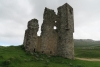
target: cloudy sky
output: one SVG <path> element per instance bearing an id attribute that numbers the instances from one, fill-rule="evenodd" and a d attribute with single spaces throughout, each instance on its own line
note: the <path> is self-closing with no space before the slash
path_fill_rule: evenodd
<path id="1" fill-rule="evenodd" d="M 74 22 L 75 26 L 74 39 L 87 39 L 100 40 L 100 7 L 99 9 L 100 5 L 100 0 L 0 0 L 0 45 L 19 45 L 23 43 L 24 35 L 25 32 L 24 32 L 27 27 L 27 22 L 32 19 L 35 18 L 37 18 L 39 21 L 40 26 L 42 24 L 43 12 L 45 7 L 47 7 L 51 9 L 54 9 L 56 13 L 57 11 L 57 9 L 56 8 L 64 4 L 64 3 L 68 3 L 73 7 L 74 11 Z M 39 30 L 38 34 L 39 36 L 39 32 L 40 32 Z"/>

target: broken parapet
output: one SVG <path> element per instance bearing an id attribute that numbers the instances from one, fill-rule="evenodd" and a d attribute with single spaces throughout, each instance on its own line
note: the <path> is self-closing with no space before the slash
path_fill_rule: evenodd
<path id="1" fill-rule="evenodd" d="M 38 51 L 38 52 L 50 55 L 62 56 L 63 57 L 71 59 L 74 59 L 74 45 L 73 38 L 74 26 L 73 13 L 73 9 L 70 5 L 66 3 L 66 4 L 63 5 L 58 8 L 58 11 L 57 16 L 54 11 L 54 10 L 46 8 L 45 8 L 43 16 L 43 22 L 41 28 L 41 35 L 39 36 L 37 36 L 37 32 L 39 27 L 38 22 L 38 20 L 37 19 L 33 19 L 28 22 L 28 28 L 25 33 L 24 42 L 24 44 L 23 42 L 26 51 L 33 52 Z M 56 27 L 56 29 L 53 28 Z"/>

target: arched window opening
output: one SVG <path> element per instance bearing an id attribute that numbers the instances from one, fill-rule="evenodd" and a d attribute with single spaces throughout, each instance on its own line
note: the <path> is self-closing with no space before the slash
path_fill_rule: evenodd
<path id="1" fill-rule="evenodd" d="M 55 25 L 53 29 L 56 30 L 57 28 Z"/>

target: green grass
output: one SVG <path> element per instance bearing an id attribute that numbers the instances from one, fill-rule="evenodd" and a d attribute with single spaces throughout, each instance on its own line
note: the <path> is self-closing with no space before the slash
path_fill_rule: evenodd
<path id="1" fill-rule="evenodd" d="M 76 40 L 75 38 L 74 42 L 75 48 L 75 55 L 76 57 L 89 58 L 99 58 L 100 60 L 100 41 L 94 41 L 90 39 L 87 39 L 83 40 L 85 39 L 81 40 L 83 39 Z"/>
<path id="2" fill-rule="evenodd" d="M 75 56 L 79 57 L 88 58 L 100 58 L 100 49 L 76 49 L 75 52 Z"/>
<path id="3" fill-rule="evenodd" d="M 72 60 L 60 57 L 54 56 L 51 57 L 49 56 L 37 53 L 35 53 L 32 55 L 24 51 L 24 49 L 20 46 L 11 46 L 9 47 L 0 47 L 0 67 L 100 67 L 100 62 L 92 62 L 86 61 L 76 60 Z M 77 52 L 77 54 L 81 52 L 79 52 L 75 51 Z"/>

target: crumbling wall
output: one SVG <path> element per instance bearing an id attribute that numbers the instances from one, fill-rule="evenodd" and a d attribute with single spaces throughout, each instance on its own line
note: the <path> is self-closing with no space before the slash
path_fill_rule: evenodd
<path id="1" fill-rule="evenodd" d="M 43 23 L 41 29 L 41 52 L 44 53 L 48 54 L 55 55 L 57 50 L 56 51 L 57 47 L 57 34 L 55 30 L 53 29 L 55 24 L 56 15 L 54 11 L 55 10 L 53 10 L 46 8 L 45 7 L 43 18 Z"/>
<path id="2" fill-rule="evenodd" d="M 72 59 L 74 58 L 74 49 L 73 36 L 74 28 L 73 15 L 73 8 L 66 3 L 67 4 L 63 4 L 65 5 L 59 7 L 58 10 L 58 19 L 57 23 L 58 33 L 58 45 L 57 47 L 58 51 L 58 55 L 61 56 Z"/>
<path id="3" fill-rule="evenodd" d="M 25 32 L 24 41 L 23 45 L 24 43 L 25 50 L 31 52 L 35 52 L 37 49 L 38 43 L 38 39 L 37 32 L 39 27 L 38 22 L 38 20 L 37 19 L 33 19 L 28 22 L 27 30 Z"/>
<path id="4" fill-rule="evenodd" d="M 33 19 L 28 22 L 28 29 L 26 30 L 24 40 L 24 44 L 23 42 L 26 51 L 33 52 L 38 51 L 38 52 L 50 55 L 56 55 L 71 59 L 74 59 L 74 47 L 73 38 L 74 26 L 73 13 L 73 9 L 70 5 L 66 3 L 66 4 L 63 5 L 58 8 L 58 14 L 56 15 L 53 9 L 52 11 L 51 9 L 45 8 L 43 16 L 43 23 L 41 27 L 41 36 L 37 36 L 37 32 L 39 27 L 38 22 L 38 20 L 37 19 Z M 54 25 L 56 28 L 58 29 L 54 29 Z"/>

